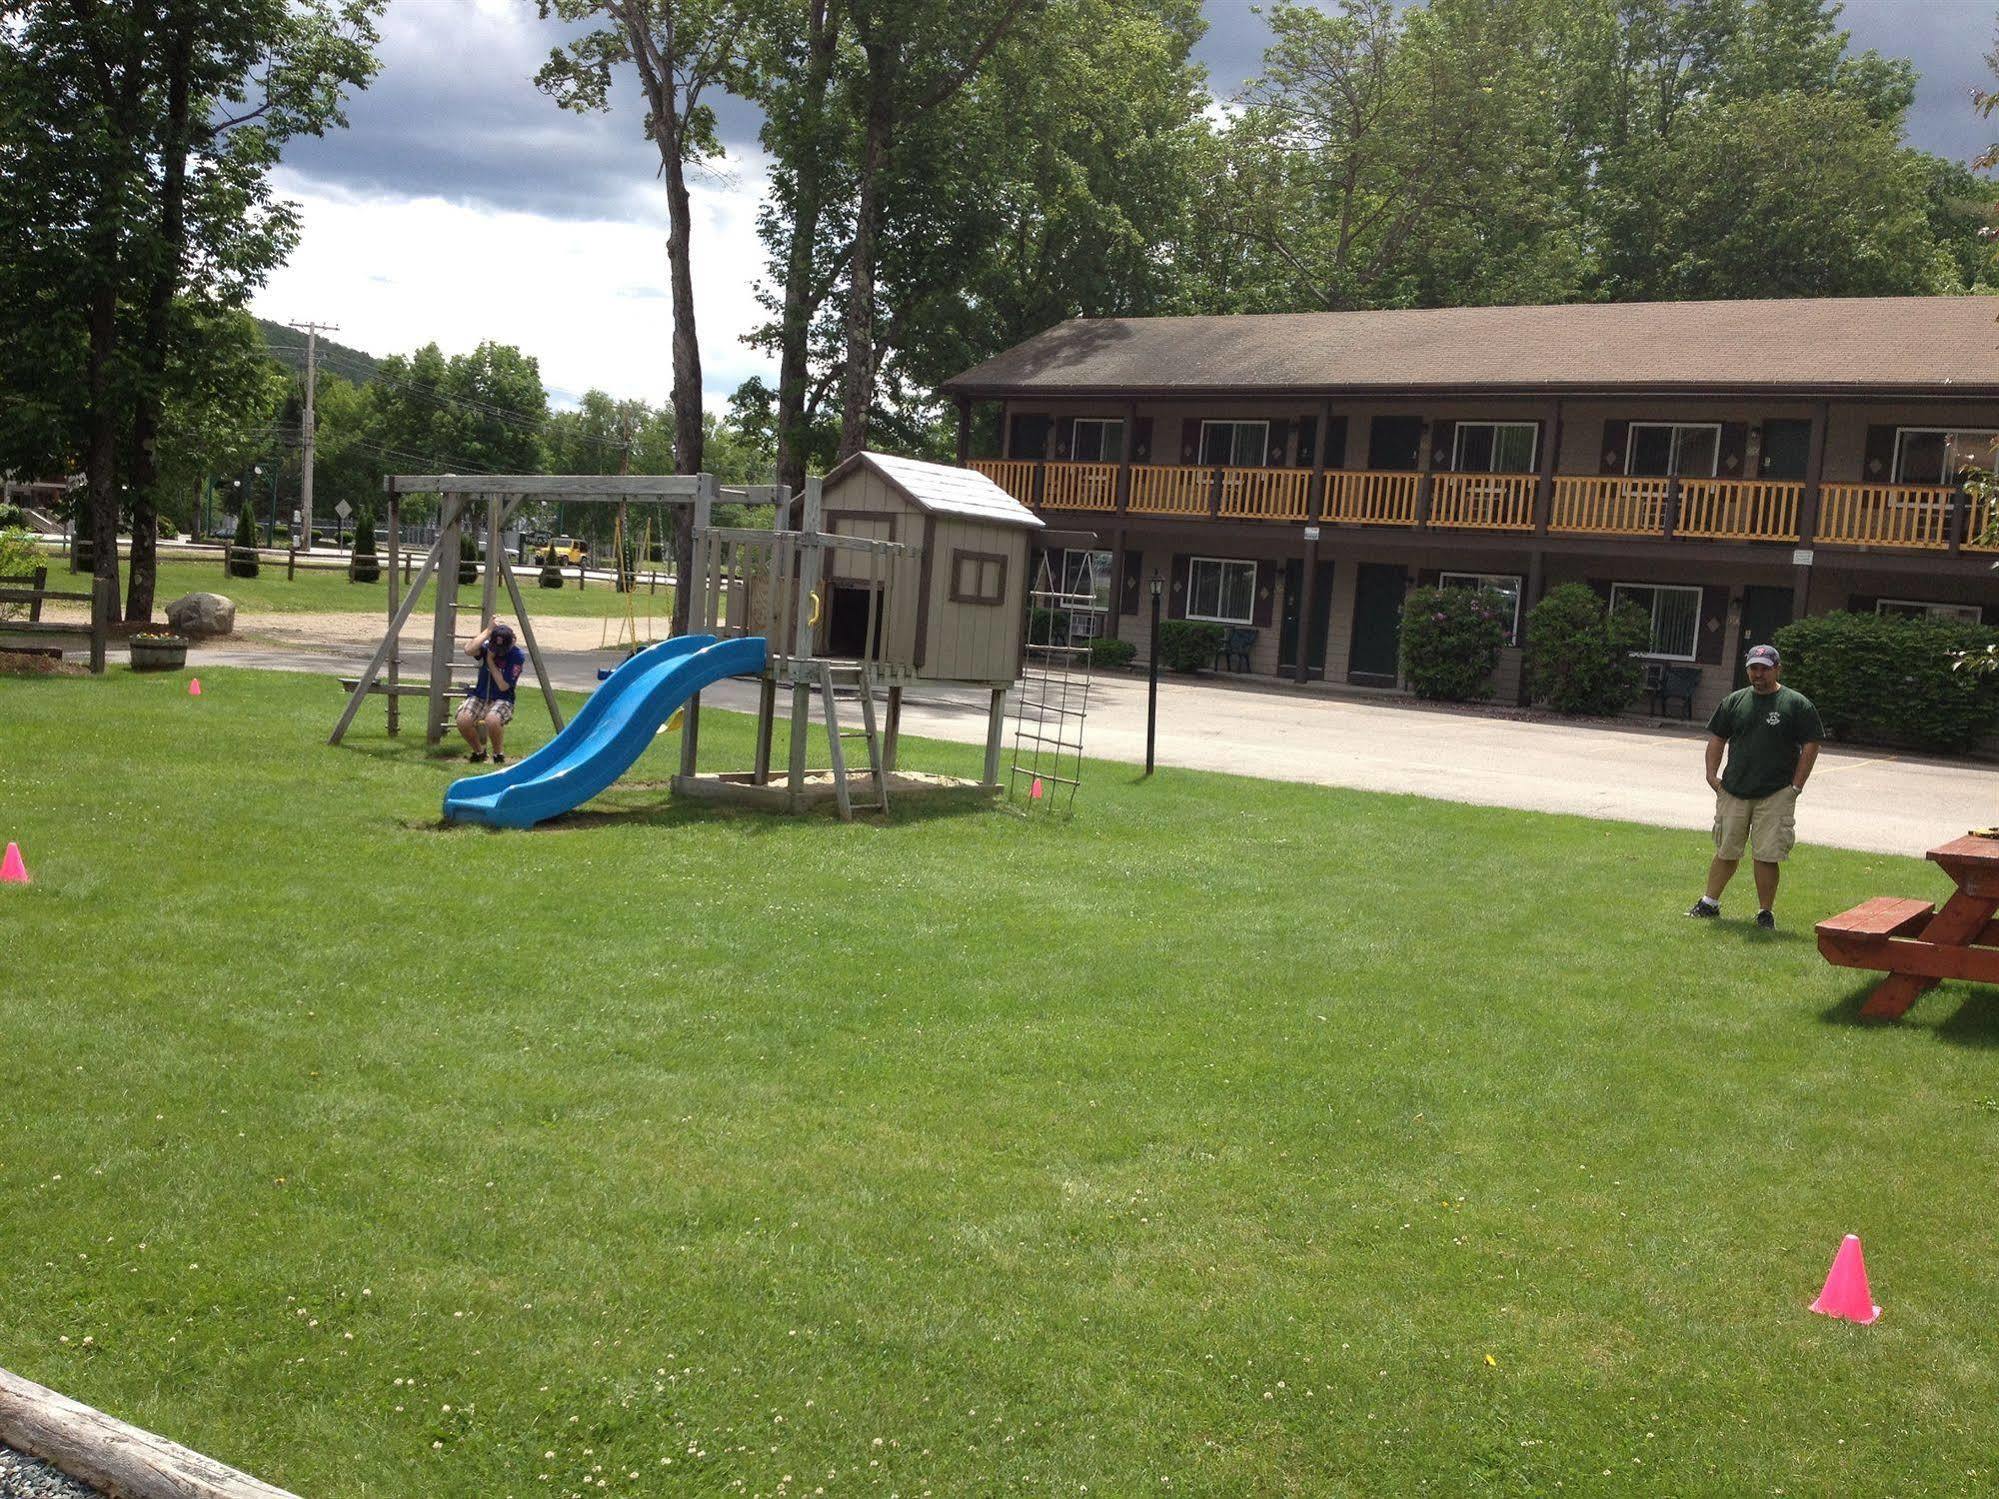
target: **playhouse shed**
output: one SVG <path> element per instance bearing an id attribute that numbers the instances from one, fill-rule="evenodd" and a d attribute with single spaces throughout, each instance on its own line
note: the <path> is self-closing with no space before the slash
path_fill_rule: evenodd
<path id="1" fill-rule="evenodd" d="M 915 609 L 896 611 L 901 640 L 883 642 L 887 658 L 912 661 L 916 678 L 1006 687 L 1019 675 L 1023 650 L 1031 545 L 1043 522 L 989 479 L 972 470 L 864 451 L 837 465 L 822 482 L 821 526 L 830 533 L 921 547 L 920 573 Z M 871 616 L 869 578 L 844 574 L 852 566 L 832 552 L 819 651 L 833 657 L 859 657 Z"/>

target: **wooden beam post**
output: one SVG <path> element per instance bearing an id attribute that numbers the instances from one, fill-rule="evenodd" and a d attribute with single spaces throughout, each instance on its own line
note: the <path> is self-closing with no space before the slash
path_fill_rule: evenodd
<path id="1" fill-rule="evenodd" d="M 883 766 L 885 773 L 893 773 L 897 768 L 899 753 L 899 730 L 904 688 L 898 684 L 888 688 L 884 734 Z"/>
<path id="2" fill-rule="evenodd" d="M 394 622 L 399 614 L 402 595 L 399 496 L 391 489 L 387 502 L 388 579 L 387 612 L 389 624 L 387 674 L 387 729 L 391 738 L 399 735 L 400 721 L 398 688 L 400 671 L 399 639 Z"/>
<path id="3" fill-rule="evenodd" d="M 991 692 L 984 770 L 984 784 L 989 787 L 998 787 L 1001 750 L 1004 731 L 1004 707 L 1006 687 L 995 687 Z"/>
<path id="4" fill-rule="evenodd" d="M 443 740 L 446 704 L 456 646 L 456 606 L 461 554 L 462 517 L 465 501 L 461 495 L 444 495 L 440 496 L 441 522 L 437 544 L 439 557 L 435 586 L 426 725 L 426 746 L 435 747 Z"/>
<path id="5" fill-rule="evenodd" d="M 691 542 L 689 554 L 694 564 L 687 569 L 690 576 L 681 580 L 680 587 L 687 592 L 687 609 L 684 617 L 689 632 L 705 633 L 710 618 L 709 579 L 701 560 L 706 549 L 699 543 L 712 524 L 713 507 L 720 488 L 714 474 L 702 473 L 690 520 Z M 690 695 L 684 709 L 681 750 L 681 775 L 692 779 L 697 772 L 701 693 Z"/>
<path id="6" fill-rule="evenodd" d="M 754 765 L 752 779 L 759 786 L 768 784 L 773 750 L 774 722 L 777 684 L 773 676 L 766 675 L 760 682 Z"/>
<path id="7" fill-rule="evenodd" d="M 487 498 L 486 525 L 485 570 L 483 580 L 481 612 L 481 629 L 492 625 L 495 613 L 498 579 L 495 568 L 505 569 L 505 561 L 500 548 L 502 521 L 501 499 L 490 494 Z"/>

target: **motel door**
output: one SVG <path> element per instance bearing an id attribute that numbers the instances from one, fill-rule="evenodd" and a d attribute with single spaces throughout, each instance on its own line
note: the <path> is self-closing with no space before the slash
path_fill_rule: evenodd
<path id="1" fill-rule="evenodd" d="M 1403 566 L 1364 563 L 1357 566 L 1354 621 L 1348 680 L 1359 685 L 1395 687 L 1399 679 L 1399 624 L 1406 588 L 1406 578 Z"/>
<path id="2" fill-rule="evenodd" d="M 1307 679 L 1323 681 L 1325 673 L 1334 563 L 1322 560 L 1316 565 L 1313 576 L 1312 618 L 1308 636 Z M 1281 620 L 1278 664 L 1281 672 L 1293 673 L 1297 662 L 1298 621 L 1303 589 L 1303 559 L 1290 559 L 1285 562 L 1283 615 Z"/>
<path id="3" fill-rule="evenodd" d="M 1791 622 L 1793 617 L 1793 590 L 1789 587 L 1750 585 L 1745 588 L 1741 614 L 1741 638 L 1736 648 L 1735 686 L 1739 688 L 1748 685 L 1744 655 L 1751 646 L 1772 643 L 1776 631 Z"/>

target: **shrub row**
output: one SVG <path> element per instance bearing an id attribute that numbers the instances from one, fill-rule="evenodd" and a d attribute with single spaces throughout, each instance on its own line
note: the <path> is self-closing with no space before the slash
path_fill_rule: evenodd
<path id="1" fill-rule="evenodd" d="M 1400 643 L 1403 674 L 1416 697 L 1434 700 L 1467 701 L 1491 696 L 1491 682 L 1511 621 L 1511 603 L 1497 591 L 1465 588 L 1421 587 L 1409 591 L 1403 606 Z"/>
<path id="2" fill-rule="evenodd" d="M 1978 651 L 1999 641 L 1999 630 L 1957 621 L 1859 613 L 1836 613 L 1799 620 L 1779 630 L 1774 638 L 1784 661 L 1783 682 L 1811 698 L 1833 738 L 1874 740 L 1934 750 L 1967 750 L 1999 723 L 1999 675 L 1953 670 L 1953 652 Z"/>

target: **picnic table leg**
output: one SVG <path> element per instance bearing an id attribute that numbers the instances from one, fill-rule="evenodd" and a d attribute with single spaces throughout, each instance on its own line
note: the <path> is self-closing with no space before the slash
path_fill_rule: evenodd
<path id="1" fill-rule="evenodd" d="M 1947 946 L 1966 946 L 1985 931 L 1999 907 L 1999 901 L 1986 897 L 1973 897 L 1960 890 L 1954 893 L 1920 933 L 1915 934 L 1916 940 Z M 1859 1014 L 1869 1020 L 1893 1020 L 1903 1016 L 1919 997 L 1940 981 L 1933 977 L 1895 973 L 1876 986 Z"/>

